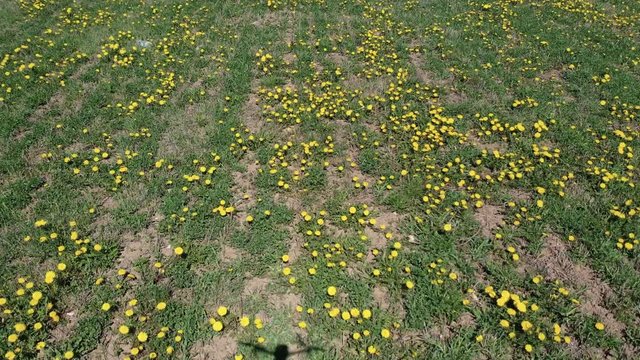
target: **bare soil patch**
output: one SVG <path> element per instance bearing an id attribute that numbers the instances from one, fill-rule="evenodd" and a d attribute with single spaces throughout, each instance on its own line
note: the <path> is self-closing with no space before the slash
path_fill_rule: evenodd
<path id="1" fill-rule="evenodd" d="M 363 96 L 368 97 L 379 96 L 383 95 L 385 91 L 389 88 L 389 84 L 394 81 L 394 78 L 387 76 L 382 76 L 369 79 L 362 76 L 348 76 L 344 82 L 345 88 L 352 90 L 361 92 Z"/>
<path id="2" fill-rule="evenodd" d="M 149 255 L 152 251 L 153 247 L 152 240 L 150 237 L 151 233 L 142 232 L 138 234 L 127 233 L 122 236 L 121 239 L 122 252 L 118 261 L 118 267 L 128 269 L 139 259 Z"/>
<path id="3" fill-rule="evenodd" d="M 261 28 L 281 23 L 283 18 L 287 17 L 289 14 L 289 12 L 284 10 L 279 12 L 268 12 L 263 16 L 262 16 L 257 20 L 251 23 L 255 26 Z"/>
<path id="4" fill-rule="evenodd" d="M 556 80 L 556 81 L 561 80 L 563 80 L 563 76 L 564 72 L 560 69 L 551 69 L 544 71 L 540 74 L 539 78 L 545 81 Z"/>
<path id="5" fill-rule="evenodd" d="M 530 194 L 523 190 L 517 189 L 509 189 L 508 194 L 512 197 L 517 200 L 523 201 L 527 201 L 531 198 Z"/>
<path id="6" fill-rule="evenodd" d="M 338 66 L 345 66 L 349 61 L 348 57 L 343 54 L 335 52 L 334 52 L 327 54 L 327 58 L 332 62 Z"/>
<path id="7" fill-rule="evenodd" d="M 234 185 L 231 190 L 237 199 L 235 203 L 236 206 L 239 211 L 246 212 L 254 206 L 256 202 L 257 188 L 254 182 L 259 170 L 260 165 L 256 162 L 255 157 L 251 152 L 240 161 L 246 165 L 247 171 L 245 172 L 233 172 L 232 175 Z"/>
<path id="8" fill-rule="evenodd" d="M 78 311 L 73 310 L 65 312 L 62 317 L 64 320 L 63 324 L 57 326 L 52 330 L 50 335 L 54 342 L 62 341 L 69 338 L 77 327 L 79 319 L 77 312 Z"/>
<path id="9" fill-rule="evenodd" d="M 538 256 L 534 261 L 535 266 L 545 271 L 549 279 L 558 280 L 565 284 L 570 284 L 577 288 L 583 288 L 584 290 L 580 297 L 582 301 L 579 308 L 583 313 L 598 318 L 605 326 L 607 331 L 621 338 L 625 329 L 625 325 L 617 320 L 609 310 L 604 307 L 603 303 L 613 291 L 592 269 L 585 265 L 574 263 L 569 257 L 569 251 L 566 243 L 561 240 L 557 235 L 549 235 L 545 240 L 545 244 L 542 250 Z"/>
<path id="10" fill-rule="evenodd" d="M 233 247 L 227 245 L 223 245 L 222 248 L 220 255 L 220 259 L 222 263 L 229 263 L 241 258 L 245 255 L 242 251 Z"/>
<path id="11" fill-rule="evenodd" d="M 118 353 L 130 351 L 130 348 L 119 343 L 118 331 L 115 323 L 112 323 L 103 333 L 101 341 L 99 345 L 85 357 L 90 360 L 114 360 L 119 359 Z"/>
<path id="12" fill-rule="evenodd" d="M 260 98 L 254 90 L 257 88 L 257 84 L 255 80 L 253 85 L 252 83 L 252 91 L 249 95 L 241 111 L 241 119 L 244 125 L 248 128 L 250 132 L 255 134 L 259 132 L 262 128 L 261 110 L 260 103 Z"/>
<path id="13" fill-rule="evenodd" d="M 64 94 L 61 92 L 56 92 L 47 102 L 37 108 L 33 114 L 29 118 L 29 122 L 36 122 L 42 119 L 49 112 L 53 109 L 60 106 L 64 102 L 65 98 Z"/>
<path id="14" fill-rule="evenodd" d="M 293 53 L 287 53 L 283 55 L 283 60 L 285 63 L 286 64 L 290 65 L 296 62 L 297 62 L 297 56 Z"/>
<path id="15" fill-rule="evenodd" d="M 253 277 L 245 281 L 245 285 L 243 291 L 243 295 L 249 295 L 263 293 L 271 282 L 271 279 L 264 277 Z"/>
<path id="16" fill-rule="evenodd" d="M 237 342 L 231 335 L 227 334 L 221 336 L 217 336 L 209 340 L 202 340 L 197 342 L 191 347 L 190 352 L 191 358 L 195 360 L 224 360 L 232 358 L 237 351 Z"/>
<path id="17" fill-rule="evenodd" d="M 477 210 L 474 215 L 475 220 L 480 224 L 481 233 L 484 237 L 491 238 L 494 230 L 504 223 L 504 218 L 501 212 L 501 207 L 494 205 L 485 204 L 485 205 Z"/>
<path id="18" fill-rule="evenodd" d="M 436 75 L 431 72 L 424 70 L 423 65 L 424 61 L 421 53 L 412 53 L 410 56 L 410 61 L 412 66 L 413 66 L 417 76 L 420 81 L 428 85 L 439 86 L 444 86 L 452 84 L 450 80 L 443 80 L 439 79 Z"/>
<path id="19" fill-rule="evenodd" d="M 376 285 L 373 290 L 373 294 L 374 302 L 377 306 L 384 310 L 385 310 L 389 309 L 390 305 L 390 300 L 389 296 L 388 291 L 385 287 L 378 285 Z"/>
<path id="20" fill-rule="evenodd" d="M 302 299 L 301 295 L 292 293 L 287 293 L 285 294 L 270 294 L 268 297 L 269 303 L 273 305 L 276 309 L 285 309 L 294 312 L 298 305 L 302 304 Z"/>

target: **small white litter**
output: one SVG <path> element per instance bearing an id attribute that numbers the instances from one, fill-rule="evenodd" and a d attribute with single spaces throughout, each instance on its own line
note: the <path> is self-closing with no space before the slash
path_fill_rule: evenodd
<path id="1" fill-rule="evenodd" d="M 149 41 L 139 39 L 137 40 L 136 41 L 136 45 L 143 48 L 147 48 L 151 46 L 153 44 Z"/>

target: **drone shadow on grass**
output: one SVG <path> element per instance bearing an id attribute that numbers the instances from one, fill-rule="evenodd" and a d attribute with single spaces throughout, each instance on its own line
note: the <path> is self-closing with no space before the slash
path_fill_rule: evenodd
<path id="1" fill-rule="evenodd" d="M 298 341 L 299 340 L 304 347 L 300 349 L 294 350 L 290 350 L 288 345 L 282 344 L 277 345 L 274 350 L 270 350 L 260 345 L 253 344 L 249 343 L 240 343 L 243 345 L 248 346 L 252 348 L 254 352 L 264 353 L 273 356 L 273 360 L 288 360 L 292 356 L 299 354 L 310 353 L 314 351 L 323 351 L 323 349 L 318 347 L 310 346 L 306 346 L 299 337 Z"/>

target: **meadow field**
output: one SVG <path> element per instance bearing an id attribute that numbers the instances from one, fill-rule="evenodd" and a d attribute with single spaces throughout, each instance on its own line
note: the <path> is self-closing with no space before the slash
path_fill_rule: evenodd
<path id="1" fill-rule="evenodd" d="M 634 150 L 640 149 L 640 5 L 637 0 L 94 0 L 0 0 L 0 356 L 4 359 L 235 359 L 640 359 L 640 164 Z"/>

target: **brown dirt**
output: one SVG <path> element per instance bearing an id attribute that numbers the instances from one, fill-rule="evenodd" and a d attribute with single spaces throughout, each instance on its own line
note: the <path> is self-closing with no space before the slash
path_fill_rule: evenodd
<path id="1" fill-rule="evenodd" d="M 44 118 L 46 114 L 50 112 L 53 109 L 61 106 L 61 105 L 65 100 L 64 94 L 60 91 L 58 91 L 45 103 L 41 105 L 34 111 L 29 118 L 28 117 L 29 122 L 37 122 Z"/>
<path id="2" fill-rule="evenodd" d="M 298 294 L 288 293 L 286 294 L 269 294 L 268 299 L 269 303 L 278 309 L 285 309 L 294 312 L 298 305 L 302 304 L 302 297 Z"/>
<path id="3" fill-rule="evenodd" d="M 504 223 L 504 218 L 501 212 L 501 207 L 493 205 L 486 204 L 477 210 L 474 215 L 475 220 L 480 224 L 481 232 L 484 237 L 491 238 L 494 230 Z"/>
<path id="4" fill-rule="evenodd" d="M 391 299 L 387 289 L 383 286 L 379 285 L 376 285 L 373 290 L 373 294 L 374 302 L 379 308 L 383 310 L 388 311 L 394 315 L 398 319 L 402 320 L 406 316 L 406 312 L 401 302 L 399 301 L 394 301 Z"/>
<path id="5" fill-rule="evenodd" d="M 165 217 L 163 214 L 159 213 L 155 213 L 151 218 L 151 222 L 154 224 L 157 224 L 166 218 Z"/>
<path id="6" fill-rule="evenodd" d="M 69 78 L 71 80 L 75 81 L 77 80 L 89 70 L 89 68 L 95 65 L 100 61 L 97 57 L 93 57 L 88 61 L 80 66 Z"/>
<path id="7" fill-rule="evenodd" d="M 114 360 L 119 359 L 118 353 L 129 351 L 131 349 L 127 346 L 123 346 L 119 344 L 119 339 L 117 326 L 114 322 L 113 324 L 103 332 L 102 338 L 100 344 L 85 357 L 89 360 Z"/>
<path id="8" fill-rule="evenodd" d="M 370 243 L 369 248 L 370 251 L 368 252 L 366 260 L 369 262 L 373 261 L 374 257 L 371 251 L 374 249 L 384 250 L 386 248 L 388 240 L 384 236 L 384 235 L 378 232 L 373 231 L 371 228 L 367 227 L 364 231 L 364 233 L 367 237 Z"/>
<path id="9" fill-rule="evenodd" d="M 316 74 L 322 74 L 324 70 L 324 66 L 320 63 L 316 61 L 312 61 L 309 66 Z"/>
<path id="10" fill-rule="evenodd" d="M 434 326 L 427 330 L 427 335 L 429 338 L 436 339 L 442 341 L 446 341 L 450 339 L 454 334 L 451 328 L 446 324 L 439 324 Z"/>
<path id="11" fill-rule="evenodd" d="M 403 217 L 395 212 L 388 212 L 382 211 L 376 217 L 377 222 L 375 227 L 379 228 L 382 224 L 386 226 L 385 230 L 375 230 L 369 226 L 365 228 L 364 233 L 370 241 L 369 251 L 376 249 L 383 250 L 386 248 L 389 241 L 384 235 L 384 232 L 389 231 L 397 235 L 399 225 Z M 366 259 L 369 262 L 373 260 L 373 256 L 370 251 Z M 370 203 L 374 200 L 372 198 L 370 202 L 364 201 L 364 203 Z"/>
<path id="12" fill-rule="evenodd" d="M 26 136 L 32 132 L 30 129 L 24 128 L 17 128 L 12 135 L 12 137 L 14 141 L 19 141 L 25 138 Z"/>
<path id="13" fill-rule="evenodd" d="M 284 204 L 291 210 L 295 213 L 295 216 L 298 216 L 300 212 L 304 209 L 302 202 L 300 198 L 296 196 L 291 196 L 286 194 L 278 193 L 274 197 L 274 201 L 277 203 Z"/>
<path id="14" fill-rule="evenodd" d="M 559 280 L 563 283 L 572 285 L 576 288 L 584 288 L 584 292 L 580 295 L 581 303 L 579 306 L 580 311 L 588 315 L 598 318 L 605 326 L 608 332 L 621 338 L 625 329 L 625 325 L 617 320 L 611 312 L 603 306 L 603 303 L 613 291 L 592 269 L 585 265 L 581 264 L 575 264 L 569 257 L 567 244 L 556 235 L 553 234 L 546 237 L 544 246 L 538 257 L 533 261 L 535 266 L 545 271 L 548 277 L 554 280 Z"/>
<path id="15" fill-rule="evenodd" d="M 289 46 L 290 46 L 294 43 L 295 39 L 295 24 L 294 22 L 297 17 L 296 16 L 296 12 L 289 12 L 287 17 L 288 21 L 287 27 L 284 38 L 284 42 Z"/>
<path id="16" fill-rule="evenodd" d="M 241 251 L 233 247 L 227 245 L 223 245 L 222 248 L 220 255 L 220 259 L 222 263 L 229 263 L 234 261 L 244 256 L 245 254 Z"/>
<path id="17" fill-rule="evenodd" d="M 247 100 L 241 112 L 241 120 L 249 130 L 252 133 L 257 133 L 261 130 L 262 126 L 261 112 L 262 112 L 261 108 L 259 104 L 260 99 L 256 92 L 252 91 L 249 95 Z M 252 89 L 254 89 L 258 86 L 252 86 Z"/>
<path id="18" fill-rule="evenodd" d="M 625 358 L 628 359 L 636 359 L 640 357 L 640 348 L 639 348 L 628 343 L 624 343 L 622 346 L 622 354 L 624 354 Z"/>
<path id="19" fill-rule="evenodd" d="M 65 147 L 64 149 L 66 153 L 76 153 L 81 152 L 81 151 L 90 149 L 91 147 L 86 144 L 79 142 L 75 142 L 71 144 L 66 146 Z"/>
<path id="20" fill-rule="evenodd" d="M 419 80 L 426 84 L 434 84 L 435 82 L 433 74 L 425 71 L 422 68 L 423 60 L 421 54 L 417 53 L 411 53 L 410 56 L 410 61 L 415 70 Z"/>
<path id="21" fill-rule="evenodd" d="M 252 208 L 256 201 L 257 189 L 254 183 L 254 180 L 258 174 L 259 164 L 256 163 L 255 157 L 251 152 L 240 161 L 246 165 L 247 171 L 245 172 L 233 172 L 232 175 L 234 185 L 231 190 L 237 199 L 234 203 L 237 209 L 245 212 Z"/>
<path id="22" fill-rule="evenodd" d="M 523 190 L 517 189 L 509 189 L 508 194 L 512 197 L 517 200 L 524 201 L 529 201 L 531 197 L 529 193 Z"/>
<path id="23" fill-rule="evenodd" d="M 444 98 L 444 103 L 447 104 L 459 104 L 468 100 L 467 96 L 463 93 L 459 91 L 452 87 L 450 87 L 446 92 Z"/>
<path id="24" fill-rule="evenodd" d="M 438 87 L 444 89 L 444 96 L 441 97 L 445 104 L 458 104 L 468 100 L 467 96 L 452 85 L 454 78 L 450 77 L 445 79 L 441 79 L 433 73 L 424 69 L 422 65 L 424 62 L 420 53 L 412 53 L 410 56 L 410 61 L 416 72 L 418 79 L 425 84 Z"/>
<path id="25" fill-rule="evenodd" d="M 423 69 L 422 64 L 423 66 L 424 61 L 421 53 L 412 53 L 410 56 L 410 61 L 414 69 L 419 80 L 428 85 L 443 86 L 448 85 L 452 82 L 449 80 L 440 80 L 432 73 Z"/>
<path id="26" fill-rule="evenodd" d="M 255 26 L 261 28 L 275 24 L 281 23 L 283 18 L 287 18 L 291 12 L 283 10 L 278 12 L 268 12 L 263 16 L 262 16 L 257 20 L 251 23 Z"/>
<path id="27" fill-rule="evenodd" d="M 293 53 L 287 53 L 283 55 L 283 59 L 286 64 L 290 64 L 289 65 L 294 63 L 297 62 L 297 56 Z"/>
<path id="28" fill-rule="evenodd" d="M 471 144 L 477 148 L 481 150 L 485 150 L 490 153 L 493 153 L 493 151 L 498 151 L 502 153 L 506 150 L 505 144 L 499 143 L 488 143 L 483 140 L 479 138 L 473 133 L 469 133 L 467 136 L 467 141 Z"/>
<path id="29" fill-rule="evenodd" d="M 445 323 L 437 324 L 429 329 L 427 329 L 420 331 L 413 331 L 405 332 L 401 338 L 404 341 L 416 341 L 419 339 L 431 338 L 441 341 L 447 341 L 462 329 L 471 328 L 475 326 L 475 319 L 471 313 L 464 312 L 454 321 L 450 323 Z"/>
<path id="30" fill-rule="evenodd" d="M 458 318 L 458 319 L 453 322 L 452 327 L 456 329 L 467 328 L 474 327 L 476 323 L 475 318 L 472 314 L 468 312 L 463 312 Z"/>
<path id="31" fill-rule="evenodd" d="M 384 76 L 376 77 L 371 79 L 367 79 L 362 76 L 355 76 L 351 75 L 353 76 L 348 76 L 344 82 L 345 88 L 353 90 L 357 90 L 362 91 L 362 95 L 365 97 L 369 96 L 382 95 L 389 88 L 389 84 L 394 81 L 394 78 L 389 76 Z"/>
<path id="32" fill-rule="evenodd" d="M 192 303 L 195 296 L 196 296 L 194 290 L 191 288 L 176 288 L 178 289 L 174 289 L 171 293 L 171 299 L 176 302 L 184 304 L 188 304 Z"/>
<path id="33" fill-rule="evenodd" d="M 327 58 L 332 62 L 338 66 L 345 66 L 349 61 L 348 57 L 343 54 L 334 52 L 327 54 Z"/>
<path id="34" fill-rule="evenodd" d="M 108 210 L 112 210 L 116 208 L 117 208 L 118 205 L 114 198 L 110 196 L 108 196 L 104 198 L 101 205 L 103 209 Z"/>
<path id="35" fill-rule="evenodd" d="M 263 293 L 271 282 L 270 278 L 260 277 L 253 277 L 245 281 L 245 285 L 243 291 L 243 295 L 250 295 L 254 294 Z"/>
<path id="36" fill-rule="evenodd" d="M 91 225 L 93 237 L 98 238 L 103 237 L 107 234 L 118 236 L 117 231 L 110 226 L 113 222 L 113 217 L 110 213 L 106 212 L 101 212 L 103 213 L 99 213 L 98 217 L 93 221 Z"/>
<path id="37" fill-rule="evenodd" d="M 209 340 L 201 340 L 197 342 L 191 347 L 190 352 L 191 358 L 195 360 L 226 360 L 232 358 L 237 351 L 237 343 L 231 334 L 226 334 L 221 336 L 217 336 Z"/>
<path id="38" fill-rule="evenodd" d="M 388 291 L 385 287 L 378 285 L 376 285 L 373 290 L 373 293 L 374 303 L 383 310 L 385 310 L 389 309 L 390 305 L 390 301 Z"/>
<path id="39" fill-rule="evenodd" d="M 303 245 L 302 247 L 303 242 L 304 242 L 299 233 L 295 232 L 295 230 L 292 226 L 288 226 L 288 230 L 291 235 L 290 238 L 290 246 L 287 253 L 289 256 L 289 262 L 292 263 L 302 254 L 303 250 Z"/>
<path id="40" fill-rule="evenodd" d="M 604 350 L 593 346 L 581 346 L 576 342 L 572 342 L 569 346 L 569 350 L 571 354 L 574 359 L 597 360 L 608 359 L 606 360 L 611 360 L 615 359 L 610 355 L 607 355 Z"/>
<path id="41" fill-rule="evenodd" d="M 425 328 L 420 330 L 405 330 L 401 332 L 400 339 L 401 343 L 414 346 L 419 345 L 424 345 L 428 340 L 431 336 Z"/>
<path id="42" fill-rule="evenodd" d="M 200 88 L 203 82 L 203 79 L 197 79 L 197 80 L 193 82 L 187 81 L 182 82 L 180 86 L 173 92 L 171 100 L 171 103 L 175 104 L 178 100 L 179 98 L 185 91 L 192 90 Z"/>
<path id="43" fill-rule="evenodd" d="M 331 234 L 333 238 L 338 239 L 340 239 L 346 237 L 348 233 L 348 231 L 342 228 L 337 227 L 330 223 L 325 223 L 325 225 L 327 229 L 329 234 Z"/>
<path id="44" fill-rule="evenodd" d="M 42 163 L 48 160 L 44 160 L 40 155 L 48 151 L 40 145 L 34 144 L 27 149 L 23 154 L 23 158 L 27 164 L 33 167 L 37 166 L 37 165 Z"/>
<path id="45" fill-rule="evenodd" d="M 346 182 L 344 173 L 342 173 L 338 172 L 336 168 L 332 167 L 329 167 L 327 173 L 326 172 L 327 178 L 327 188 L 332 189 L 338 189 L 342 187 Z"/>
<path id="46" fill-rule="evenodd" d="M 130 270 L 134 262 L 141 258 L 150 257 L 155 251 L 159 251 L 165 255 L 170 256 L 173 252 L 167 239 L 160 235 L 157 229 L 158 222 L 162 216 L 157 214 L 151 218 L 152 222 L 148 227 L 137 233 L 126 233 L 120 237 L 120 243 L 122 250 L 120 257 L 117 261 L 119 268 L 123 268 Z"/>
<path id="47" fill-rule="evenodd" d="M 592 194 L 583 187 L 578 184 L 574 183 L 570 183 L 565 190 L 568 195 L 578 200 L 583 203 L 594 203 L 595 199 Z"/>
<path id="48" fill-rule="evenodd" d="M 562 80 L 563 78 L 563 71 L 560 69 L 549 69 L 551 70 L 544 71 L 540 74 L 539 78 L 546 81 L 553 80 Z"/>
<path id="49" fill-rule="evenodd" d="M 62 317 L 64 321 L 61 325 L 56 326 L 51 332 L 50 335 L 54 342 L 59 342 L 69 338 L 73 333 L 77 327 L 79 319 L 76 311 L 70 311 L 65 313 L 64 313 Z"/>
<path id="50" fill-rule="evenodd" d="M 151 253 L 153 247 L 149 238 L 142 233 L 138 234 L 126 233 L 121 238 L 122 251 L 118 263 L 118 268 L 130 269 L 135 261 Z"/>
<path id="51" fill-rule="evenodd" d="M 376 226 L 386 225 L 387 229 L 391 229 L 396 230 L 398 229 L 399 225 L 403 218 L 403 216 L 395 212 L 386 212 L 382 211 L 384 212 L 380 212 L 376 218 L 377 222 Z"/>
<path id="52" fill-rule="evenodd" d="M 110 208 L 114 208 L 123 198 L 136 204 L 138 214 L 142 214 L 150 220 L 147 227 L 135 233 L 129 232 L 121 234 L 111 226 L 112 217 L 109 211 L 105 211 L 93 225 L 94 233 L 101 237 L 106 232 L 111 236 L 118 237 L 122 250 L 119 258 L 116 262 L 118 266 L 130 270 L 134 262 L 141 258 L 150 257 L 154 252 L 159 251 L 171 254 L 172 252 L 167 239 L 159 234 L 158 227 L 159 223 L 163 218 L 162 214 L 155 212 L 157 208 L 157 202 L 148 200 L 147 195 L 147 190 L 141 185 L 136 185 L 126 188 L 122 193 L 118 193 L 114 199 L 108 200 Z"/>

